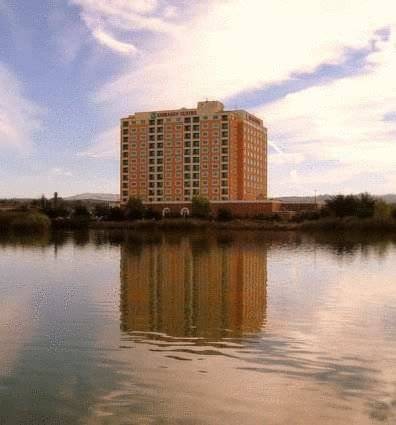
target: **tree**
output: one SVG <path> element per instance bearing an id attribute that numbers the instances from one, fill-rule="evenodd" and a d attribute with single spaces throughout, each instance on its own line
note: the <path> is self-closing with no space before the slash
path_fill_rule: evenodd
<path id="1" fill-rule="evenodd" d="M 210 204 L 207 198 L 197 196 L 192 199 L 192 214 L 194 217 L 203 218 L 208 218 L 210 215 Z"/>
<path id="2" fill-rule="evenodd" d="M 345 196 L 343 195 L 338 195 L 326 201 L 326 206 L 331 215 L 342 218 L 348 216 L 353 216 L 361 218 L 368 218 L 373 217 L 375 210 L 376 200 L 372 196 L 367 193 L 363 193 L 358 196 L 350 195 Z"/>
<path id="3" fill-rule="evenodd" d="M 110 221 L 121 221 L 125 219 L 124 214 L 121 208 L 119 207 L 113 207 L 111 208 L 110 209 L 107 218 Z"/>
<path id="4" fill-rule="evenodd" d="M 343 217 L 356 215 L 357 207 L 357 201 L 353 195 L 348 195 L 346 196 L 342 195 L 338 195 L 333 197 L 326 201 L 326 206 L 331 214 L 341 218 Z"/>
<path id="5" fill-rule="evenodd" d="M 372 218 L 375 212 L 376 200 L 372 196 L 367 193 L 361 193 L 357 201 L 357 208 L 356 215 L 360 218 Z"/>
<path id="6" fill-rule="evenodd" d="M 74 218 L 78 217 L 79 218 L 88 218 L 90 217 L 90 213 L 86 206 L 81 204 L 82 205 L 78 205 L 74 208 L 73 215 Z"/>
<path id="7" fill-rule="evenodd" d="M 135 220 L 142 219 L 144 215 L 145 209 L 145 208 L 141 199 L 140 198 L 131 197 L 128 201 L 126 206 L 125 213 L 125 217 L 130 220 Z"/>

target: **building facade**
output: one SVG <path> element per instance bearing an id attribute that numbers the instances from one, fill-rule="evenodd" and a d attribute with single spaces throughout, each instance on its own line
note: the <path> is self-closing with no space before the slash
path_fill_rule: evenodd
<path id="1" fill-rule="evenodd" d="M 260 119 L 243 110 L 225 111 L 222 103 L 217 101 L 199 102 L 196 109 L 185 109 L 149 112 L 139 112 L 121 119 L 121 202 L 125 203 L 131 197 L 138 197 L 147 203 L 178 202 L 188 202 L 195 196 L 201 196 L 213 201 L 264 201 L 267 197 L 267 131 Z"/>

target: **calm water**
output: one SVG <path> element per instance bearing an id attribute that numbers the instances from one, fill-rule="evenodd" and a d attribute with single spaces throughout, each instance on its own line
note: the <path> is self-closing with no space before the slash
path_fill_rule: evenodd
<path id="1" fill-rule="evenodd" d="M 153 235 L 92 233 L 62 235 L 34 240 L 0 240 L 0 424 L 349 424 L 396 424 L 396 242 L 388 240 L 328 240 L 282 234 L 275 237 L 247 234 Z"/>

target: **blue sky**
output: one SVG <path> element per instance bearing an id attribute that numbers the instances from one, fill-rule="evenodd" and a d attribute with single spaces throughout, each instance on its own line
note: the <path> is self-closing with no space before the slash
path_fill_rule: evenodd
<path id="1" fill-rule="evenodd" d="M 87 192 L 118 192 L 118 141 L 117 128 L 120 117 L 141 110 L 191 107 L 204 98 L 222 100 L 228 108 L 246 108 L 263 118 L 270 134 L 270 196 L 307 194 L 369 191 L 378 194 L 396 191 L 396 7 L 392 1 L 352 0 L 302 0 L 298 2 L 291 0 L 204 0 L 197 2 L 162 0 L 52 0 L 30 1 L 0 0 L 0 197 L 21 196 L 38 196 L 56 191 L 63 195 Z"/>

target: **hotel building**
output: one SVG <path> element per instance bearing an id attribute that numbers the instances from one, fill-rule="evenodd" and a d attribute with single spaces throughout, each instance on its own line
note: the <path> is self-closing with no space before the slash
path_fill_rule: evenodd
<path id="1" fill-rule="evenodd" d="M 260 119 L 243 110 L 226 111 L 221 102 L 215 101 L 198 102 L 197 108 L 148 112 L 139 112 L 121 119 L 121 203 L 126 203 L 130 197 L 138 197 L 146 203 L 177 203 L 189 202 L 195 196 L 202 196 L 213 202 L 236 201 L 264 201 L 267 197 L 267 131 Z"/>

